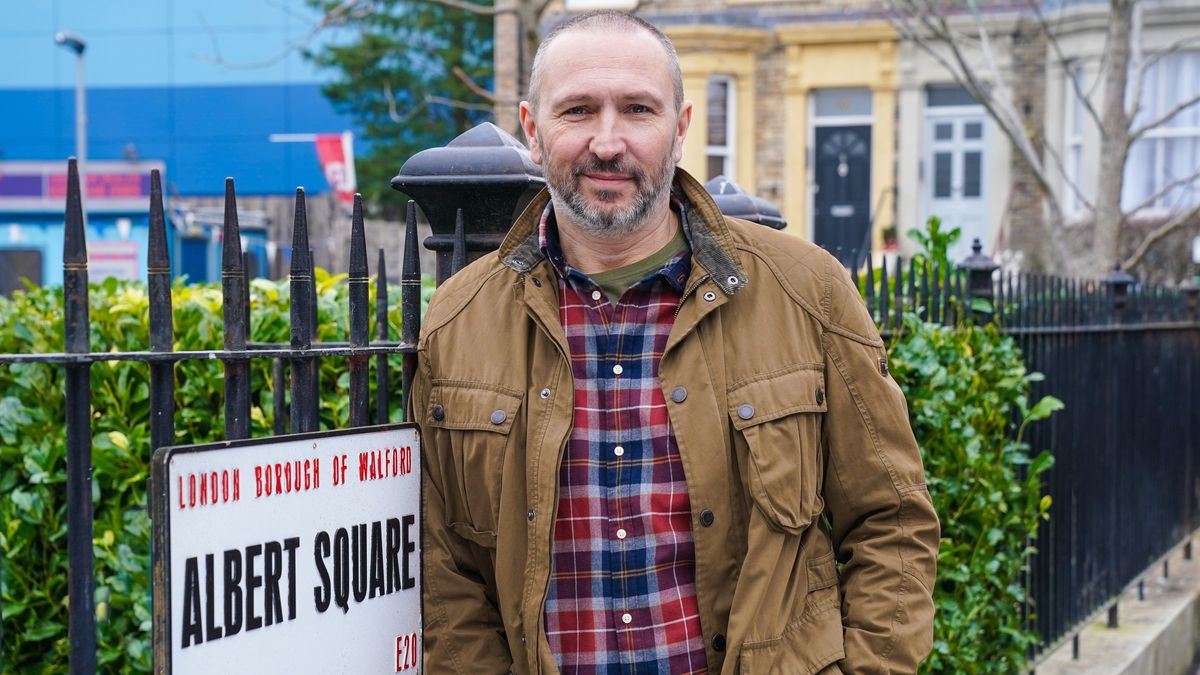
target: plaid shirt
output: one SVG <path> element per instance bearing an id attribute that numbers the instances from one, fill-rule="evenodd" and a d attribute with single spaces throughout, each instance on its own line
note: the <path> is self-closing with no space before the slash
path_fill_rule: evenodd
<path id="1" fill-rule="evenodd" d="M 561 670 L 568 674 L 706 673 L 707 664 L 695 586 L 695 555 L 690 502 L 683 467 L 660 385 L 659 364 L 690 269 L 690 251 L 683 252 L 626 291 L 614 307 L 588 276 L 570 267 L 562 257 L 550 205 L 540 224 L 541 246 L 558 273 L 561 323 L 569 343 L 575 390 L 574 425 L 560 468 L 560 488 L 553 540 L 551 578 L 545 613 L 547 640 Z"/>

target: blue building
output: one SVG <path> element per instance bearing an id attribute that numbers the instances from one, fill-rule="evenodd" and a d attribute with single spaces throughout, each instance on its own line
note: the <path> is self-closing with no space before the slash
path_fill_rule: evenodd
<path id="1" fill-rule="evenodd" d="M 335 37 L 327 32 L 312 33 L 319 16 L 301 0 L 44 0 L 6 6 L 4 26 L 0 26 L 0 63 L 10 64 L 0 71 L 0 162 L 14 162 L 46 177 L 57 174 L 39 162 L 57 163 L 65 173 L 65 159 L 75 153 L 75 54 L 55 44 L 55 33 L 67 29 L 85 38 L 89 171 L 109 160 L 142 170 L 151 162 L 163 168 L 168 196 L 178 207 L 190 199 L 221 195 L 226 175 L 235 177 L 239 195 L 289 197 L 299 184 L 313 193 L 329 191 L 312 142 L 273 143 L 271 134 L 340 133 L 354 128 L 351 119 L 335 111 L 319 92 L 324 77 L 300 53 Z M 0 248 L 11 252 L 0 258 L 0 265 L 32 267 L 32 262 L 14 255 L 15 250 L 40 251 L 41 283 L 61 280 L 61 243 L 49 243 L 62 223 L 62 204 L 52 211 L 8 210 L 0 198 Z M 103 250 L 91 241 L 141 241 L 139 277 L 144 275 L 144 225 L 147 199 L 108 220 L 95 213 L 89 232 L 89 249 Z M 124 217 L 133 222 L 126 239 L 115 223 Z M 191 277 L 196 280 L 199 267 L 193 264 Z"/>

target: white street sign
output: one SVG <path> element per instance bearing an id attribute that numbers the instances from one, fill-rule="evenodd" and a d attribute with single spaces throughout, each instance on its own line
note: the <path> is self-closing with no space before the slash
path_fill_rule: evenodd
<path id="1" fill-rule="evenodd" d="M 408 424 L 159 449 L 153 463 L 155 670 L 165 673 L 417 673 L 421 672 L 420 535 L 420 452 L 418 431 Z"/>

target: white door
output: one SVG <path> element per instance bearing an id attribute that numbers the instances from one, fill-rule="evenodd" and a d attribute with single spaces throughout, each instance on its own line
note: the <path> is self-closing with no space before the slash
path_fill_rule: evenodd
<path id="1" fill-rule="evenodd" d="M 961 231 L 961 238 L 948 253 L 952 261 L 960 262 L 970 255 L 972 240 L 980 238 L 986 252 L 990 247 L 990 235 L 988 231 L 985 162 L 984 154 L 987 124 L 986 114 L 973 105 L 969 111 L 953 111 L 945 109 L 931 109 L 926 119 L 925 138 L 925 158 L 923 172 L 924 214 L 926 219 L 933 214 L 941 218 L 944 229 L 958 227 Z"/>

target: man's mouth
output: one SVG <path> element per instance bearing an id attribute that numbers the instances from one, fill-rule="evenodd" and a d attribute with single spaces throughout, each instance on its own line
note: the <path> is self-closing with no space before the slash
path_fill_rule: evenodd
<path id="1" fill-rule="evenodd" d="M 633 177 L 628 175 L 604 173 L 584 173 L 583 175 L 594 182 L 603 185 L 609 185 L 614 186 L 633 181 Z"/>

